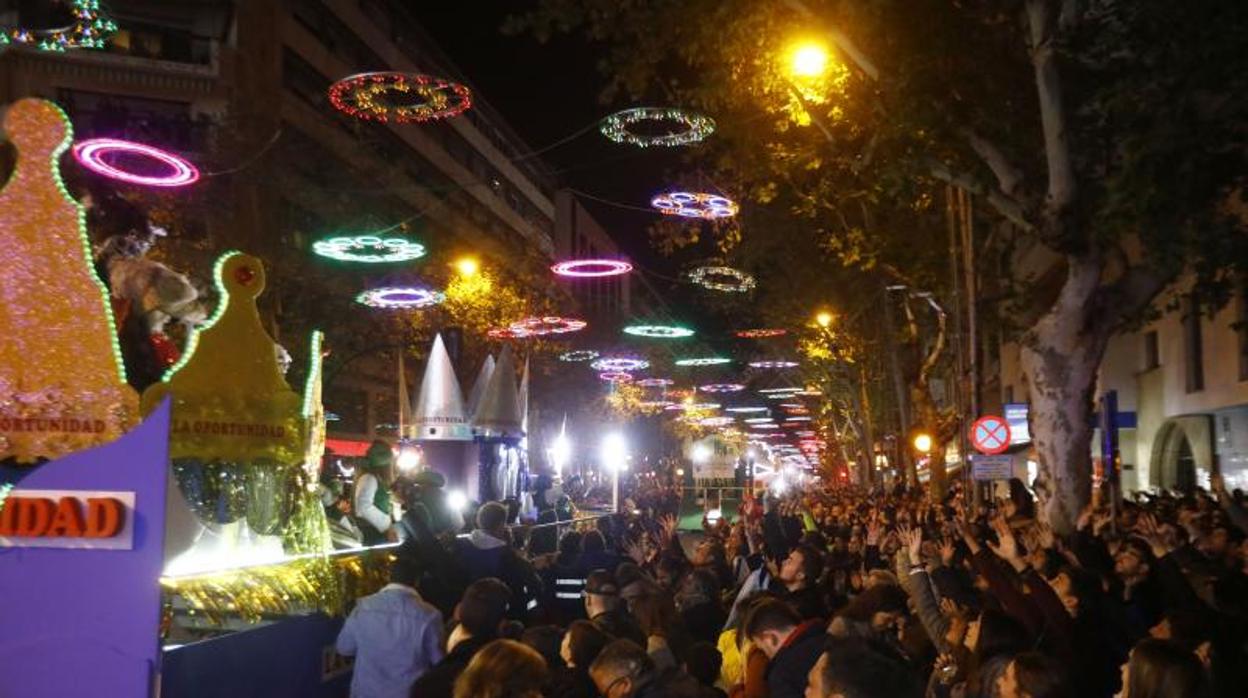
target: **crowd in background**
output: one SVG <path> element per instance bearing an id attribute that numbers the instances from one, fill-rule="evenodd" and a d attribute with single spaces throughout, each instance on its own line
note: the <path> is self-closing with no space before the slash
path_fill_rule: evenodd
<path id="1" fill-rule="evenodd" d="M 1212 493 L 1164 494 L 1086 508 L 1070 532 L 1061 534 L 1038 519 L 1032 494 L 1014 480 L 1009 497 L 975 506 L 956 483 L 939 501 L 920 489 L 808 491 L 746 504 L 732 521 L 704 522 L 703 532 L 678 532 L 679 493 L 656 486 L 643 506 L 576 526 L 538 547 L 513 535 L 511 512 L 498 501 L 481 505 L 467 536 L 440 525 L 436 515 L 416 505 L 401 522 L 409 529 L 393 569 L 393 584 L 358 603 L 339 637 L 339 652 L 355 656 L 354 696 L 557 697 L 733 696 L 781 698 L 918 698 L 925 695 L 994 698 L 1170 698 L 1243 696 L 1248 628 L 1248 513 L 1242 492 L 1228 493 L 1215 478 Z"/>

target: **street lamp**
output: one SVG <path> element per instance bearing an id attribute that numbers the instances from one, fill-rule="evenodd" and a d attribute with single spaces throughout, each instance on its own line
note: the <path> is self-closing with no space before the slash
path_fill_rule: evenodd
<path id="1" fill-rule="evenodd" d="M 797 44 L 792 49 L 789 69 L 793 76 L 800 78 L 816 78 L 822 76 L 827 70 L 829 55 L 825 45 L 810 41 Z"/>
<path id="2" fill-rule="evenodd" d="M 818 325 L 823 328 L 829 327 L 834 318 L 833 313 L 826 311 L 821 311 L 816 315 L 815 319 Z"/>
<path id="3" fill-rule="evenodd" d="M 693 446 L 691 450 L 690 457 L 692 462 L 699 465 L 704 464 L 710 460 L 712 453 L 711 448 L 701 442 Z"/>
<path id="4" fill-rule="evenodd" d="M 454 264 L 455 269 L 461 276 L 468 277 L 474 276 L 478 273 L 480 266 L 478 260 L 472 257 L 464 257 L 457 260 Z"/>
<path id="5" fill-rule="evenodd" d="M 619 472 L 627 468 L 627 443 L 623 435 L 617 432 L 612 432 L 605 436 L 602 443 L 601 462 L 612 474 L 612 508 L 614 512 L 619 513 Z"/>
<path id="6" fill-rule="evenodd" d="M 916 451 L 926 456 L 932 450 L 933 444 L 932 437 L 926 433 L 918 433 L 913 440 L 913 445 Z"/>
<path id="7" fill-rule="evenodd" d="M 555 472 L 555 478 L 560 479 L 564 467 L 570 459 L 572 447 L 570 442 L 565 433 L 561 432 L 554 440 L 549 450 L 549 456 Z"/>

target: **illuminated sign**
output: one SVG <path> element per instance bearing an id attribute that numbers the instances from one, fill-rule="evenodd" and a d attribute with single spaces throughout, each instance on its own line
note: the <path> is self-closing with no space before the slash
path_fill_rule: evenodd
<path id="1" fill-rule="evenodd" d="M 122 492 L 14 489 L 7 497 L 0 512 L 0 547 L 26 547 L 128 550 L 133 548 L 135 492 Z"/>
<path id="2" fill-rule="evenodd" d="M 1010 429 L 1010 445 L 1031 443 L 1028 421 L 1029 413 L 1029 403 L 1011 403 L 1004 405 L 1003 410 L 1004 418 Z"/>

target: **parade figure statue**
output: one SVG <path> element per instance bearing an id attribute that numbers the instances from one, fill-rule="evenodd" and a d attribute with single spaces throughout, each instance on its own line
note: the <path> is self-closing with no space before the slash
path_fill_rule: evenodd
<path id="1" fill-rule="evenodd" d="M 364 471 L 356 478 L 353 501 L 355 515 L 366 546 L 399 540 L 394 524 L 395 509 L 390 490 L 394 471 L 394 454 L 389 444 L 382 440 L 375 440 L 365 455 L 366 462 L 362 467 Z"/>

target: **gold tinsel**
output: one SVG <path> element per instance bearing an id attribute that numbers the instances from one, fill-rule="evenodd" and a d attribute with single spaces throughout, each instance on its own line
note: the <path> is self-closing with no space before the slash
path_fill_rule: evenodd
<path id="1" fill-rule="evenodd" d="M 190 615 L 202 614 L 213 624 L 221 625 L 233 616 L 251 624 L 267 617 L 321 611 L 329 615 L 343 615 L 350 601 L 379 590 L 386 583 L 391 555 L 384 551 L 366 551 L 338 557 L 320 556 L 296 559 L 277 564 L 251 567 L 206 574 L 162 579 L 161 584 L 168 596 L 182 598 Z"/>

